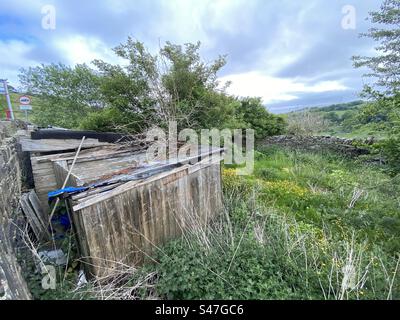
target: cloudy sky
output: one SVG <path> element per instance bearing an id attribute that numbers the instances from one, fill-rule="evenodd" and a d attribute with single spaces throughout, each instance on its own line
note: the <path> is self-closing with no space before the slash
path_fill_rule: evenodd
<path id="1" fill-rule="evenodd" d="M 240 96 L 260 96 L 268 108 L 275 112 L 284 111 L 292 107 L 343 102 L 354 100 L 363 84 L 362 70 L 354 70 L 350 59 L 352 55 L 361 54 L 372 55 L 374 45 L 369 39 L 359 38 L 358 34 L 367 30 L 370 25 L 366 18 L 369 11 L 378 9 L 380 1 L 374 0 L 300 0 L 166 0 L 162 1 L 114 0 L 0 0 L 0 78 L 8 78 L 11 85 L 18 86 L 18 70 L 22 67 L 34 66 L 43 63 L 60 62 L 72 65 L 100 58 L 110 62 L 118 62 L 111 49 L 126 39 L 129 35 L 145 43 L 149 50 L 155 50 L 165 41 L 181 43 L 201 41 L 203 58 L 210 60 L 221 54 L 227 54 L 228 63 L 220 74 L 221 80 L 233 81 L 228 92 Z M 55 8 L 55 28 L 43 28 L 43 22 L 47 22 L 48 4 Z"/>

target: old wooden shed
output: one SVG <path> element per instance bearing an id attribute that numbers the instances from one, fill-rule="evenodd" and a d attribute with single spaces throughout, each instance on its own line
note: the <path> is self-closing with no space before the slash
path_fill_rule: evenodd
<path id="1" fill-rule="evenodd" d="M 199 146 L 195 155 L 185 156 L 148 162 L 145 151 L 133 151 L 129 148 L 113 145 L 93 148 L 83 151 L 74 165 L 67 186 L 88 187 L 85 191 L 71 196 L 68 201 L 81 256 L 90 274 L 96 277 L 101 277 L 109 275 L 123 264 L 132 266 L 142 263 L 146 258 L 151 259 L 161 245 L 187 231 L 205 227 L 208 223 L 222 208 L 222 199 L 220 166 L 222 149 Z M 73 153 L 44 155 L 32 159 L 32 167 L 45 166 L 46 175 L 52 176 L 50 180 L 54 182 L 59 189 L 66 178 L 73 159 Z M 38 169 L 36 174 L 42 172 Z"/>

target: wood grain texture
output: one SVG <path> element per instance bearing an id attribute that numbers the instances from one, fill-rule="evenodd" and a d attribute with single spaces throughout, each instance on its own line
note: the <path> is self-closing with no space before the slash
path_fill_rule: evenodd
<path id="1" fill-rule="evenodd" d="M 199 227 L 205 228 L 208 223 L 222 208 L 220 162 L 214 162 L 207 165 L 202 164 L 188 165 L 165 174 L 161 174 L 146 181 L 134 184 L 129 182 L 122 186 L 118 192 L 114 190 L 107 192 L 113 196 L 104 196 L 98 200 L 78 210 L 74 209 L 73 218 L 80 239 L 81 251 L 86 253 L 84 260 L 90 274 L 96 277 L 101 277 L 111 274 L 113 270 L 120 268 L 121 264 L 134 265 L 139 265 L 145 260 L 151 260 L 159 249 L 161 245 L 185 232 L 190 232 Z M 196 165 L 198 170 L 194 170 Z"/>
<path id="2" fill-rule="evenodd" d="M 59 162 L 65 165 L 65 163 L 70 164 L 69 162 L 74 158 L 75 152 L 67 152 L 63 153 L 60 153 L 48 155 L 41 155 L 37 156 L 33 155 L 31 157 L 32 172 L 36 191 L 42 207 L 45 213 L 48 214 L 49 212 L 48 198 L 47 196 L 48 192 L 55 190 L 63 184 L 56 180 L 58 175 L 62 172 L 56 172 L 54 162 Z M 82 161 L 95 157 L 108 157 L 115 152 L 119 154 L 121 147 L 114 145 L 107 145 L 105 146 L 90 148 L 82 150 L 77 161 L 83 160 Z"/>
<path id="3" fill-rule="evenodd" d="M 24 137 L 20 137 L 20 143 L 23 151 L 36 152 L 49 152 L 71 150 L 75 149 L 80 145 L 80 140 L 72 139 L 52 139 L 34 140 Z M 106 146 L 111 144 L 104 142 L 100 142 L 96 139 L 87 139 L 84 144 L 83 148 L 88 148 L 100 146 Z"/>
<path id="4" fill-rule="evenodd" d="M 19 228 L 23 228 L 25 222 L 19 207 L 19 198 L 21 194 L 21 170 L 18 159 L 17 150 L 17 140 L 13 135 L 15 134 L 14 123 L 0 121 L 0 301 L 6 299 L 31 299 L 30 292 L 24 279 L 18 262 L 16 256 L 20 246 L 18 240 L 20 236 Z"/>

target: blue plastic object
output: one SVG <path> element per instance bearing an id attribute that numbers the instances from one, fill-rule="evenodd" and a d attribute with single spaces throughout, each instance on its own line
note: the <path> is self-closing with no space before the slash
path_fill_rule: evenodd
<path id="1" fill-rule="evenodd" d="M 70 195 L 85 191 L 89 189 L 89 187 L 65 187 L 67 188 L 55 190 L 48 193 L 48 200 L 50 201 L 54 200 L 53 199 L 65 194 Z"/>
<path id="2" fill-rule="evenodd" d="M 63 229 L 66 230 L 70 229 L 71 225 L 71 223 L 67 214 L 62 214 L 64 215 L 61 215 L 59 220 L 61 225 L 65 228 Z"/>

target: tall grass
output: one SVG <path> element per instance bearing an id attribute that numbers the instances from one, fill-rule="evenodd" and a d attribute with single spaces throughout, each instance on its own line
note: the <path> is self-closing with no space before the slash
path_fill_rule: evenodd
<path id="1" fill-rule="evenodd" d="M 156 249 L 156 257 L 141 269 L 127 272 L 129 281 L 121 285 L 123 271 L 99 290 L 99 281 L 93 285 L 103 298 L 126 298 L 221 299 L 400 299 L 398 236 L 397 222 L 400 203 L 397 184 L 378 169 L 360 164 L 355 164 L 334 156 L 284 151 L 276 149 L 257 153 L 254 176 L 240 177 L 235 175 L 234 169 L 223 170 L 224 210 L 208 225 L 196 215 L 188 214 L 182 226 L 186 228 L 185 234 L 180 238 Z"/>
<path id="2" fill-rule="evenodd" d="M 398 264 L 399 254 L 397 250 L 399 243 L 398 233 L 386 232 L 382 221 L 389 217 L 394 229 L 398 218 L 395 212 L 399 205 L 396 183 L 378 169 L 350 162 L 336 156 L 277 150 L 262 151 L 257 156 L 255 175 L 251 177 L 237 177 L 232 170 L 225 170 L 223 175 L 224 185 L 225 207 L 223 214 L 207 228 L 193 228 L 184 239 L 173 242 L 166 246 L 154 267 L 160 277 L 155 288 L 162 297 L 177 298 L 202 298 L 309 299 L 397 299 L 400 295 Z M 361 219 L 369 218 L 368 222 Z"/>
<path id="3" fill-rule="evenodd" d="M 156 287 L 160 296 L 181 299 L 193 298 L 244 299 L 360 299 L 364 298 L 375 299 L 398 298 L 398 261 L 389 258 L 378 248 L 370 248 L 364 243 L 357 242 L 354 237 L 347 241 L 339 241 L 332 236 L 328 227 L 321 230 L 299 222 L 295 218 L 257 204 L 255 197 L 245 202 L 237 197 L 226 198 L 226 212 L 207 230 L 198 229 L 202 236 L 193 234 L 184 241 L 177 241 L 167 246 L 155 267 L 160 277 Z M 210 239 L 206 243 L 198 239 Z"/>

